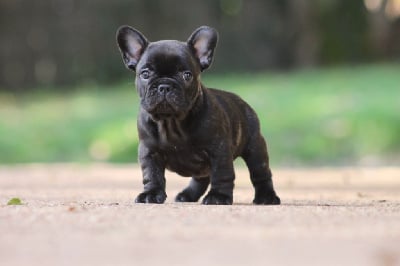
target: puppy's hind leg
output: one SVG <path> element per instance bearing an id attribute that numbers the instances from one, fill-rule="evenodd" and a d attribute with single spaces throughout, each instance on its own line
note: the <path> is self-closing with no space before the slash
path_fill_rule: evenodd
<path id="1" fill-rule="evenodd" d="M 247 146 L 242 155 L 242 157 L 246 163 L 250 173 L 250 178 L 255 190 L 255 196 L 253 202 L 254 204 L 273 205 L 280 205 L 280 198 L 276 194 L 273 187 L 272 174 L 269 165 L 269 159 L 268 155 L 267 148 L 264 138 L 258 133 L 255 137 L 249 138 L 249 142 Z"/>
<path id="2" fill-rule="evenodd" d="M 208 177 L 202 177 L 200 178 L 192 177 L 190 182 L 188 186 L 181 192 L 176 196 L 175 201 L 178 202 L 197 202 L 201 196 L 205 193 L 210 183 L 210 178 Z"/>

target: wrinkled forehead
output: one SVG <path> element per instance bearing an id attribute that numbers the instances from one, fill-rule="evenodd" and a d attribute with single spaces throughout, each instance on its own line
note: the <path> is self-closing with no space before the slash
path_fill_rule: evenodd
<path id="1" fill-rule="evenodd" d="M 186 43 L 175 41 L 166 40 L 162 41 L 154 42 L 150 43 L 142 57 L 139 62 L 138 69 L 146 68 L 150 68 L 155 71 L 165 74 L 171 74 L 175 73 L 179 71 L 190 70 L 196 67 L 196 63 Z"/>

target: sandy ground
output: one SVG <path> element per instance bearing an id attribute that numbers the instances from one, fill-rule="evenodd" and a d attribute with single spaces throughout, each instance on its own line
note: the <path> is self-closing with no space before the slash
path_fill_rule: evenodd
<path id="1" fill-rule="evenodd" d="M 137 165 L 111 165 L 95 164 L 90 166 L 74 165 L 44 165 L 0 166 L 0 265 L 114 265 L 330 265 L 400 265 L 400 168 L 329 168 L 307 169 L 274 169 L 275 187 L 282 200 L 281 206 L 255 206 L 251 204 L 253 193 L 246 169 L 238 169 L 233 206 L 204 206 L 198 203 L 190 204 L 173 203 L 173 198 L 186 184 L 189 180 L 171 174 L 167 175 L 167 203 L 162 205 L 133 204 L 133 199 L 141 190 L 141 175 Z M 20 197 L 25 204 L 20 206 L 6 206 L 11 197 Z"/>

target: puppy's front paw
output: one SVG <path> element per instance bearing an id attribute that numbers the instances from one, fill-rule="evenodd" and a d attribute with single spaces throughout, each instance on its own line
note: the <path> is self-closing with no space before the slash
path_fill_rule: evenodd
<path id="1" fill-rule="evenodd" d="M 210 191 L 204 198 L 202 202 L 202 204 L 207 205 L 231 205 L 233 201 L 232 197 L 216 192 Z"/>
<path id="2" fill-rule="evenodd" d="M 154 190 L 154 191 L 144 192 L 140 193 L 136 198 L 135 201 L 137 203 L 152 203 L 161 204 L 165 201 L 167 196 L 164 190 Z"/>
<path id="3" fill-rule="evenodd" d="M 183 190 L 182 192 L 178 193 L 176 197 L 175 196 L 175 201 L 178 202 L 197 202 L 197 199 L 194 199 L 194 198 L 191 192 L 187 190 Z"/>
<path id="4" fill-rule="evenodd" d="M 254 204 L 263 205 L 280 205 L 281 202 L 279 197 L 274 193 L 264 193 L 262 194 L 260 193 L 256 195 L 253 201 Z"/>

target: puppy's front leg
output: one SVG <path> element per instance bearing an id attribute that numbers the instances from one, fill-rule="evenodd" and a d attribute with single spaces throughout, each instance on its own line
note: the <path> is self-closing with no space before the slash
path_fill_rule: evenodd
<path id="1" fill-rule="evenodd" d="M 152 153 L 145 145 L 139 144 L 139 157 L 142 170 L 143 177 L 144 191 L 138 195 L 134 202 L 139 203 L 156 203 L 160 204 L 165 202 L 167 196 L 165 190 L 165 164 L 162 159 L 160 155 L 156 153 Z"/>
<path id="2" fill-rule="evenodd" d="M 211 184 L 211 188 L 208 194 L 203 199 L 202 203 L 206 205 L 229 205 L 233 203 L 233 192 L 235 175 L 234 170 L 232 153 L 231 152 L 229 143 L 222 142 L 216 149 L 210 152 L 211 174 L 210 178 Z"/>

